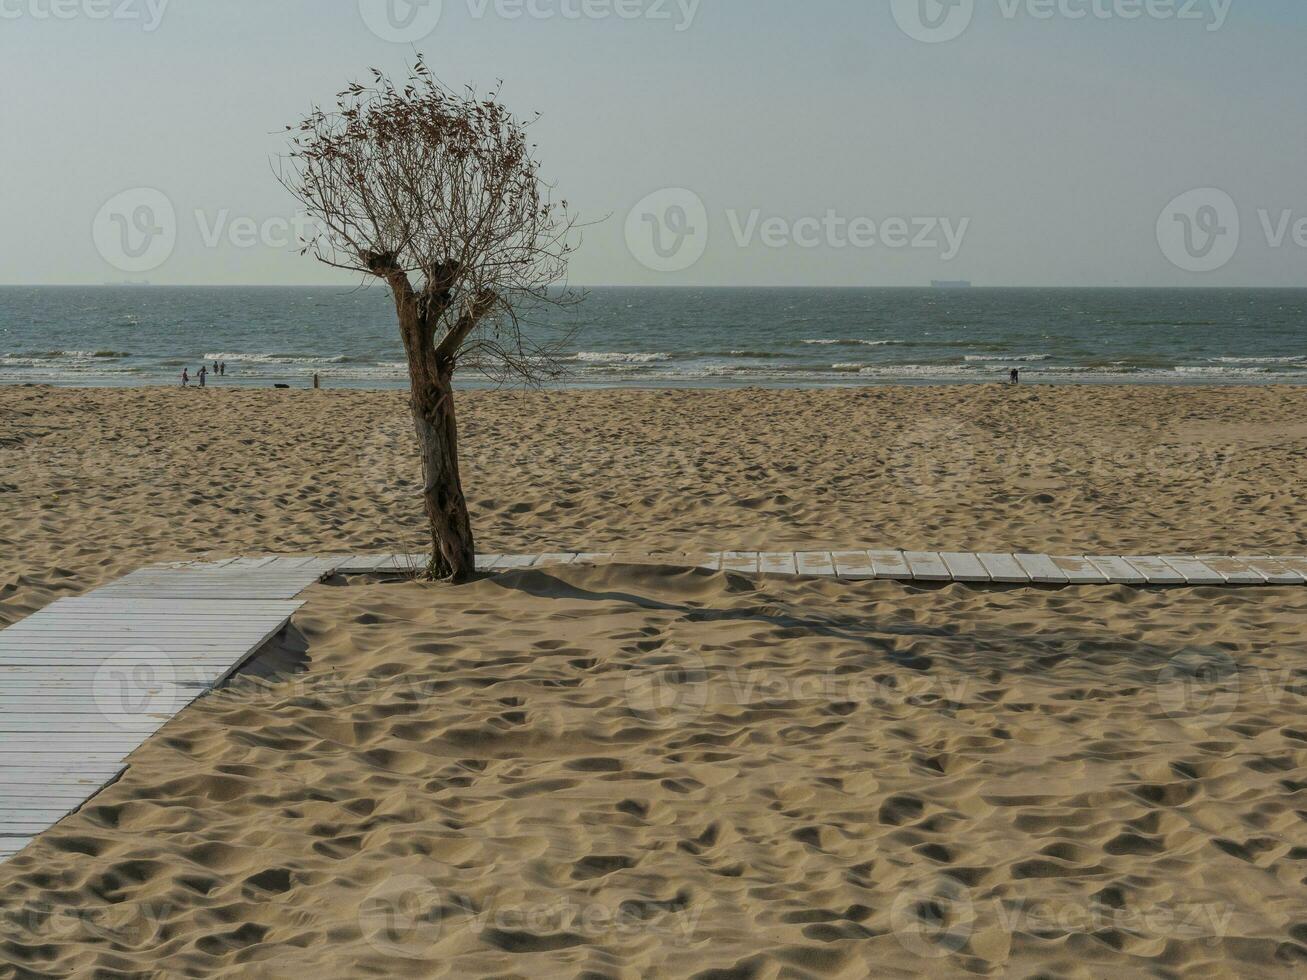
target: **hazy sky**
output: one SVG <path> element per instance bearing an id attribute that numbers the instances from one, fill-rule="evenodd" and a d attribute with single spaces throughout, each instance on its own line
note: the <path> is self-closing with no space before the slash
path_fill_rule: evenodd
<path id="1" fill-rule="evenodd" d="M 161 284 L 331 283 L 342 278 L 279 243 L 295 207 L 273 177 L 269 161 L 284 147 L 280 128 L 372 66 L 403 71 L 417 46 L 446 83 L 487 85 L 502 77 L 506 101 L 521 113 L 544 112 L 534 132 L 546 173 L 592 226 L 573 264 L 573 280 L 582 284 L 923 285 L 934 279 L 971 279 L 979 285 L 1303 285 L 1307 280 L 1307 9 L 1302 0 L 973 0 L 832 0 L 447 0 L 413 8 L 401 0 L 0 0 L 1 283 L 90 283 L 142 279 Z M 414 46 L 382 38 L 426 33 Z"/>

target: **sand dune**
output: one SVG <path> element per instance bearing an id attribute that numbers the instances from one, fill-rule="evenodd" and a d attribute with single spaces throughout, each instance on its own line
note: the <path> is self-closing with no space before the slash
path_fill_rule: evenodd
<path id="1" fill-rule="evenodd" d="M 141 749 L 124 779 L 0 870 L 0 975 L 733 977 L 1291 975 L 1307 960 L 1306 590 L 969 589 L 748 578 L 675 568 L 616 567 L 511 573 L 455 590 L 413 583 L 335 582 L 315 588 L 289 634 L 232 687 L 190 708 Z M 465 399 L 469 485 L 484 550 L 873 545 L 1118 551 L 1304 551 L 1300 500 L 1307 438 L 1298 391 L 1092 390 L 478 395 Z M 151 561 L 211 552 L 399 549 L 421 541 L 402 467 L 402 398 L 372 393 L 0 391 L 0 623 Z"/>

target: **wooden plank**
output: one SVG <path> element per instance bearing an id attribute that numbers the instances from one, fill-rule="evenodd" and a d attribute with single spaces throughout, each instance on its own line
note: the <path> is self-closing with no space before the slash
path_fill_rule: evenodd
<path id="1" fill-rule="evenodd" d="M 39 784 L 35 783 L 28 785 L 0 783 L 0 800 L 4 800 L 4 806 L 8 811 L 31 809 L 51 804 L 57 804 L 70 808 L 78 807 L 85 803 L 90 795 L 103 789 L 98 784 L 57 786 L 47 783 Z"/>
<path id="2" fill-rule="evenodd" d="M 1199 559 L 1192 556 L 1162 556 L 1162 560 L 1181 575 L 1190 586 L 1223 586 L 1227 584 L 1226 579 Z"/>
<path id="3" fill-rule="evenodd" d="M 126 758 L 194 699 L 235 671 L 303 606 L 299 601 L 269 601 L 294 585 L 301 591 L 335 566 L 332 559 L 298 556 L 243 563 L 242 588 L 232 588 L 233 579 L 198 569 L 151 570 L 128 577 L 130 587 L 107 587 L 84 597 L 57 601 L 0 635 L 0 832 L 19 842 L 41 832 L 81 806 L 123 771 Z M 115 711 L 115 688 L 105 689 L 106 670 L 127 671 L 140 689 L 139 711 L 128 701 Z M 170 602 L 170 594 L 194 591 L 204 597 Z M 248 590 L 260 590 L 254 599 L 225 601 Z"/>
<path id="4" fill-rule="evenodd" d="M 952 582 L 952 575 L 938 553 L 924 552 L 905 552 L 904 557 L 912 573 L 913 581 L 934 582 Z"/>
<path id="5" fill-rule="evenodd" d="M 940 556 L 955 582 L 988 583 L 993 579 L 977 555 L 970 553 L 941 553 Z"/>
<path id="6" fill-rule="evenodd" d="M 60 734 L 82 734 L 92 732 L 102 732 L 113 734 L 120 731 L 153 733 L 166 725 L 174 716 L 173 712 L 162 715 L 157 710 L 131 714 L 117 724 L 102 715 L 91 714 L 73 715 L 50 712 L 27 715 L 0 715 L 0 741 L 12 735 L 51 733 Z"/>
<path id="7" fill-rule="evenodd" d="M 578 554 L 576 563 L 581 563 L 594 565 L 605 564 L 611 562 L 613 558 L 613 553 L 584 553 Z"/>
<path id="8" fill-rule="evenodd" d="M 1295 573 L 1303 577 L 1304 581 L 1307 582 L 1307 557 L 1295 556 L 1297 557 L 1276 557 L 1275 559 L 1291 573 Z"/>
<path id="9" fill-rule="evenodd" d="M 257 631 L 246 622 L 241 621 L 240 616 L 268 617 L 273 616 L 289 617 L 294 611 L 239 609 L 241 600 L 234 600 L 232 613 L 228 620 L 194 620 L 187 617 L 183 602 L 168 619 L 159 619 L 146 615 L 134 618 L 127 614 L 108 614 L 97 622 L 97 617 L 78 614 L 65 616 L 39 614 L 4 631 L 12 634 L 13 644 L 55 636 L 74 641 L 89 642 L 98 638 L 114 642 L 152 635 L 168 635 L 178 640 L 191 639 L 202 644 L 212 644 L 230 636 L 253 635 Z"/>
<path id="10" fill-rule="evenodd" d="M 1210 568 L 1222 576 L 1226 582 L 1232 585 L 1263 586 L 1268 584 L 1267 576 L 1255 570 L 1244 562 L 1228 556 L 1210 555 L 1198 557 Z"/>
<path id="11" fill-rule="evenodd" d="M 1147 577 L 1122 557 L 1116 556 L 1087 556 L 1090 563 L 1108 578 L 1111 584 L 1138 586 L 1147 585 Z"/>
<path id="12" fill-rule="evenodd" d="M 379 554 L 361 554 L 350 556 L 338 564 L 337 568 L 338 573 L 348 575 L 363 575 L 375 573 L 378 569 L 390 556 Z"/>
<path id="13" fill-rule="evenodd" d="M 11 794 L 7 798 L 20 797 L 33 793 L 54 792 L 62 798 L 77 795 L 83 800 L 100 791 L 107 785 L 112 785 L 127 767 L 123 766 L 118 770 L 101 772 L 83 781 L 74 781 L 72 775 L 46 771 L 14 771 L 6 773 L 4 782 L 0 783 L 0 794 L 6 793 Z"/>
<path id="14" fill-rule="evenodd" d="M 1307 584 L 1307 577 L 1295 571 L 1282 561 L 1266 556 L 1238 556 L 1237 560 L 1242 562 L 1254 571 L 1265 576 L 1269 585 L 1283 586 Z"/>
<path id="15" fill-rule="evenodd" d="M 798 575 L 797 560 L 793 552 L 787 553 L 763 553 L 760 557 L 759 564 L 761 573 L 775 575 L 793 576 Z"/>
<path id="16" fill-rule="evenodd" d="M 45 798 L 37 799 L 29 795 L 11 800 L 0 801 L 0 827 L 4 827 L 14 822 L 45 819 L 48 826 L 52 826 L 82 806 L 87 800 Z"/>
<path id="17" fill-rule="evenodd" d="M 1108 577 L 1084 556 L 1054 556 L 1052 560 L 1059 570 L 1066 575 L 1070 584 L 1075 585 L 1103 585 L 1108 584 Z"/>
<path id="18" fill-rule="evenodd" d="M 1145 577 L 1149 586 L 1182 586 L 1187 584 L 1185 577 L 1157 556 L 1124 556 L 1126 561 Z"/>
<path id="19" fill-rule="evenodd" d="M 245 570 L 202 570 L 142 571 L 133 573 L 93 591 L 102 594 L 136 585 L 178 586 L 190 583 L 197 583 L 209 585 L 229 583 L 236 584 L 251 581 L 270 583 L 289 581 L 312 583 L 320 578 L 318 567 L 295 566 L 282 568 L 274 567 Z"/>
<path id="20" fill-rule="evenodd" d="M 577 555 L 574 553 L 548 553 L 541 555 L 536 567 L 551 567 L 572 565 L 576 561 Z"/>
<path id="21" fill-rule="evenodd" d="M 266 567 L 280 569 L 299 569 L 318 564 L 322 561 L 318 555 L 310 555 L 308 556 L 282 556 L 276 558 Z"/>
<path id="22" fill-rule="evenodd" d="M 69 762 L 63 754 L 43 755 L 34 752 L 23 756 L 11 752 L 3 761 L 7 777 L 16 781 L 25 779 L 29 774 L 35 777 L 45 777 L 53 781 L 63 782 L 81 778 L 105 781 L 112 780 L 126 770 L 126 764 L 122 758 L 81 755 Z"/>
<path id="23" fill-rule="evenodd" d="M 1063 585 L 1069 584 L 1069 576 L 1059 568 L 1048 555 L 1026 554 L 1015 554 L 1014 558 L 1029 575 L 1034 583 L 1040 584 Z"/>
<path id="24" fill-rule="evenodd" d="M 228 600 L 189 599 L 185 600 L 166 599 L 106 597 L 91 594 L 83 597 L 59 599 L 40 612 L 57 609 L 63 614 L 92 610 L 99 613 L 128 612 L 134 615 L 143 611 L 148 612 L 175 613 L 178 601 L 185 601 L 188 614 L 192 616 L 214 615 L 230 618 L 230 610 L 227 606 Z M 295 600 L 265 598 L 243 599 L 245 610 L 279 610 Z"/>
<path id="25" fill-rule="evenodd" d="M 419 572 L 424 571 L 429 563 L 430 556 L 425 554 L 396 554 L 387 556 L 374 570 L 376 574 L 409 575 Z"/>
<path id="26" fill-rule="evenodd" d="M 813 577 L 835 577 L 837 573 L 832 554 L 824 552 L 800 552 L 795 555 L 798 574 L 802 576 Z"/>
<path id="27" fill-rule="evenodd" d="M 1033 580 L 1030 575 L 1021 565 L 1012 554 L 996 553 L 981 553 L 977 555 L 993 582 L 1007 584 L 1032 584 Z"/>
<path id="28" fill-rule="evenodd" d="M 700 568 L 716 572 L 721 570 L 722 553 L 714 553 L 704 557 L 698 566 Z"/>
<path id="29" fill-rule="evenodd" d="M 38 820 L 34 821 L 16 821 L 7 823 L 0 827 L 0 831 L 6 836 L 20 837 L 27 834 L 32 839 L 50 829 L 51 823 L 44 821 Z"/>
<path id="30" fill-rule="evenodd" d="M 876 578 L 875 569 L 869 551 L 844 551 L 831 553 L 839 578 L 846 580 L 871 580 Z"/>
<path id="31" fill-rule="evenodd" d="M 913 577 L 913 572 L 901 551 L 873 550 L 868 552 L 876 578 L 886 580 L 911 581 Z"/>
<path id="32" fill-rule="evenodd" d="M 534 567 L 539 559 L 539 555 L 504 555 L 493 565 L 492 571 L 520 570 Z"/>
<path id="33" fill-rule="evenodd" d="M 761 556 L 755 552 L 725 552 L 722 557 L 722 571 L 732 571 L 750 574 L 759 573 Z"/>

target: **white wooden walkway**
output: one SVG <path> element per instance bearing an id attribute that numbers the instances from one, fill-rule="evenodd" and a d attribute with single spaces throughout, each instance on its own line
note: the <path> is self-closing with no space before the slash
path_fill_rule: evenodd
<path id="1" fill-rule="evenodd" d="M 229 677 L 245 660 L 284 627 L 302 603 L 290 600 L 333 569 L 334 562 L 297 558 L 244 560 L 144 569 L 87 595 L 58 601 L 0 633 L 0 861 L 6 860 L 120 776 L 130 754 L 188 704 Z"/>
<path id="2" fill-rule="evenodd" d="M 576 564 L 608 564 L 626 562 L 642 564 L 686 565 L 722 571 L 862 580 L 1057 586 L 1118 584 L 1145 587 L 1248 586 L 1307 586 L 1307 556 L 1057 556 L 1034 554 L 904 552 L 881 549 L 827 552 L 733 552 L 698 554 L 551 553 L 532 555 L 478 555 L 478 570 L 495 572 Z M 397 574 L 420 571 L 428 564 L 426 555 L 362 555 L 335 559 L 335 572 L 346 575 Z"/>
<path id="3" fill-rule="evenodd" d="M 389 575 L 419 572 L 428 564 L 425 554 L 246 558 L 152 566 L 84 596 L 59 601 L 0 633 L 0 863 L 121 776 L 130 754 L 191 702 L 225 680 L 285 625 L 302 604 L 294 598 L 327 575 Z M 1163 587 L 1307 585 L 1307 556 L 1057 556 L 1033 554 L 851 550 L 835 551 L 684 554 L 559 553 L 479 556 L 478 568 L 491 572 L 585 564 L 629 563 L 700 567 L 718 571 L 865 580 L 1041 586 L 1118 585 Z"/>

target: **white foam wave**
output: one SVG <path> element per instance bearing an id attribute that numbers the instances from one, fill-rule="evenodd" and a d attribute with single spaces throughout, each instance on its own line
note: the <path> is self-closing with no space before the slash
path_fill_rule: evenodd
<path id="1" fill-rule="evenodd" d="M 873 347 L 888 346 L 897 343 L 893 341 L 879 340 L 849 339 L 806 339 L 801 342 L 806 345 L 827 346 L 866 346 Z"/>
<path id="2" fill-rule="evenodd" d="M 584 363 L 605 364 L 639 364 L 663 362 L 672 360 L 671 354 L 661 352 L 645 353 L 605 352 L 581 352 L 576 354 L 573 360 Z"/>
<path id="3" fill-rule="evenodd" d="M 1054 355 L 1044 354 L 1014 355 L 988 355 L 968 355 L 964 358 L 966 362 L 987 363 L 1030 363 L 1051 360 Z"/>
<path id="4" fill-rule="evenodd" d="M 225 353 L 208 353 L 203 356 L 203 361 L 218 361 L 238 363 L 267 364 L 307 364 L 337 364 L 348 363 L 350 359 L 344 355 L 330 357 L 253 353 L 229 352 Z"/>
<path id="5" fill-rule="evenodd" d="M 1216 357 L 1208 359 L 1214 362 L 1224 364 L 1290 364 L 1307 363 L 1307 355 L 1299 355 L 1295 356 L 1236 357 L 1232 356 Z"/>

